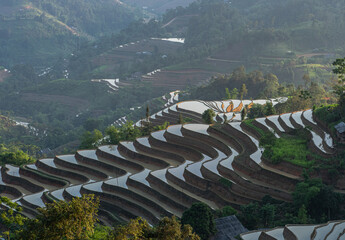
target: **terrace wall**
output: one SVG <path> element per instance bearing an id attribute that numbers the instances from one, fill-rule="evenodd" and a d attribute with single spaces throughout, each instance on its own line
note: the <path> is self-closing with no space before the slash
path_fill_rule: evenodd
<path id="1" fill-rule="evenodd" d="M 289 132 L 293 130 L 292 128 L 288 127 L 286 123 L 281 119 L 281 116 L 280 118 L 279 116 L 278 121 L 282 127 L 286 132 Z"/>
<path id="2" fill-rule="evenodd" d="M 91 175 L 96 177 L 100 179 L 105 179 L 109 177 L 105 174 L 101 172 L 94 169 L 89 168 L 84 166 L 71 163 L 61 160 L 57 155 L 54 160 L 56 164 L 61 166 L 64 167 L 78 171 L 84 172 Z"/>
<path id="3" fill-rule="evenodd" d="M 154 147 L 159 149 L 163 149 L 166 151 L 174 153 L 178 153 L 178 154 L 183 156 L 186 159 L 193 161 L 197 161 L 201 160 L 203 156 L 202 157 L 201 153 L 193 149 L 191 149 L 181 145 L 172 144 L 172 143 L 163 142 L 154 138 L 150 136 L 149 139 L 150 144 Z"/>
<path id="4" fill-rule="evenodd" d="M 219 164 L 218 169 L 221 175 L 222 175 L 228 179 L 230 179 L 235 182 L 239 185 L 246 189 L 251 191 L 264 193 L 266 195 L 270 195 L 274 198 L 277 198 L 286 201 L 290 202 L 293 200 L 292 199 L 291 195 L 285 192 L 275 189 L 258 185 L 249 181 L 244 179 L 235 172 L 231 170 L 220 165 Z"/>
<path id="5" fill-rule="evenodd" d="M 226 144 L 230 146 L 238 152 L 240 153 L 240 152 L 244 151 L 244 150 L 241 144 L 231 136 L 227 134 L 221 129 L 217 129 L 211 126 L 208 130 L 209 133 L 214 135 L 221 139 L 223 139 Z"/>
<path id="6" fill-rule="evenodd" d="M 121 142 L 120 142 L 118 146 L 118 150 L 124 155 L 129 157 L 130 158 L 139 162 L 141 162 L 159 167 L 160 168 L 165 168 L 169 166 L 169 164 L 162 160 L 149 156 L 132 151 L 124 146 Z"/>
<path id="7" fill-rule="evenodd" d="M 123 170 L 112 165 L 99 161 L 83 156 L 78 152 L 76 152 L 75 157 L 79 162 L 92 166 L 103 169 L 116 174 L 117 176 L 121 176 L 126 174 L 126 171 Z"/>
<path id="8" fill-rule="evenodd" d="M 234 161 L 233 165 L 234 169 L 241 172 L 245 175 L 249 176 L 249 177 L 261 182 L 273 188 L 280 189 L 286 191 L 293 191 L 293 190 L 295 186 L 298 182 L 298 180 L 289 178 L 274 172 L 269 171 L 264 169 L 261 169 L 258 171 L 253 170 L 246 162 L 251 161 L 252 163 L 252 160 L 245 160 L 244 162 L 242 158 L 241 161 Z"/>
<path id="9" fill-rule="evenodd" d="M 181 131 L 183 134 L 185 136 L 196 139 L 200 139 L 203 142 L 215 147 L 224 153 L 229 156 L 232 153 L 228 146 L 222 142 L 216 139 L 211 136 L 209 136 L 196 132 L 186 129 L 187 128 L 182 127 Z"/>
<path id="10" fill-rule="evenodd" d="M 102 188 L 105 191 L 109 192 L 109 194 L 110 194 L 114 193 L 115 195 L 124 196 L 126 197 L 142 203 L 150 208 L 151 208 L 165 216 L 171 216 L 172 214 L 159 205 L 153 201 L 143 196 L 132 191 L 131 190 L 116 186 L 109 185 L 105 183 L 103 183 Z"/>
<path id="11" fill-rule="evenodd" d="M 68 183 L 68 182 L 60 180 L 50 177 L 46 176 L 46 177 L 42 175 L 42 173 L 40 174 L 30 170 L 22 168 L 19 168 L 19 173 L 24 176 L 35 179 L 37 181 L 41 182 L 41 183 L 53 186 L 60 188 L 64 187 L 69 184 Z"/>
<path id="12" fill-rule="evenodd" d="M 196 195 L 209 200 L 213 201 L 216 205 L 220 207 L 224 206 L 229 205 L 230 202 L 228 202 L 209 190 L 210 189 L 210 185 L 208 185 L 206 190 L 205 190 L 193 185 L 193 183 L 189 180 L 188 179 L 188 183 L 176 177 L 169 172 L 167 172 L 166 177 L 169 180 L 184 189 Z"/>
<path id="13" fill-rule="evenodd" d="M 0 192 L 3 193 L 13 196 L 14 199 L 18 198 L 22 196 L 22 193 L 20 191 L 13 187 L 4 185 L 0 185 Z"/>
<path id="14" fill-rule="evenodd" d="M 120 158 L 116 156 L 106 152 L 104 152 L 99 149 L 97 149 L 96 152 L 97 155 L 104 158 L 108 159 L 114 162 L 114 164 L 115 164 L 131 168 L 139 172 L 139 171 L 143 171 L 145 169 L 140 165 L 138 164 L 127 160 L 123 158 Z"/>
<path id="15" fill-rule="evenodd" d="M 39 168 L 50 174 L 76 180 L 81 182 L 82 183 L 88 182 L 89 180 L 90 179 L 86 177 L 77 173 L 71 172 L 66 170 L 54 168 L 47 165 L 39 161 L 37 161 L 35 165 Z"/>
<path id="16" fill-rule="evenodd" d="M 135 188 L 139 188 L 144 192 L 145 192 L 150 195 L 155 196 L 160 202 L 164 202 L 165 204 L 182 212 L 188 208 L 184 205 L 190 206 L 189 201 L 190 203 L 190 198 L 185 198 L 181 195 L 180 197 L 180 192 L 175 189 L 169 185 L 162 183 L 161 181 L 150 174 L 149 174 L 147 178 L 147 181 L 151 183 L 149 184 L 155 186 L 160 189 L 165 190 L 163 191 L 158 191 L 154 189 L 143 184 L 140 184 L 137 182 L 129 179 L 128 184 L 129 185 Z M 177 202 L 175 201 L 161 193 L 161 192 L 167 192 L 175 197 L 176 197 L 180 200 Z M 180 204 L 185 202 L 185 205 Z"/>
<path id="17" fill-rule="evenodd" d="M 136 141 L 134 143 L 135 148 L 139 150 L 140 151 L 145 152 L 152 155 L 166 159 L 171 159 L 169 160 L 175 161 L 179 164 L 182 164 L 185 160 L 182 156 L 172 153 L 163 151 L 145 146 Z"/>
<path id="18" fill-rule="evenodd" d="M 195 149 L 201 153 L 205 154 L 213 158 L 217 157 L 218 154 L 216 150 L 208 145 L 202 142 L 195 139 L 192 139 L 187 137 L 183 137 L 177 136 L 166 131 L 164 135 L 167 140 L 168 141 L 178 145 L 182 145 L 187 146 L 190 148 Z"/>
<path id="19" fill-rule="evenodd" d="M 159 220 L 153 215 L 153 213 L 139 205 L 135 203 L 129 201 L 123 198 L 113 195 L 102 192 L 95 192 L 88 189 L 82 188 L 81 190 L 81 194 L 96 194 L 96 196 L 99 196 L 102 201 L 107 201 L 105 202 L 111 203 L 117 206 L 121 206 L 121 208 L 124 208 L 130 212 L 137 213 L 138 213 L 138 215 L 143 217 L 152 223 L 157 224 Z"/>
<path id="20" fill-rule="evenodd" d="M 34 184 L 27 180 L 20 177 L 18 177 L 12 176 L 7 173 L 8 169 L 6 167 L 2 167 L 1 170 L 2 178 L 3 182 L 7 183 L 8 184 L 21 186 L 33 193 L 36 193 L 44 190 L 44 188 L 35 184 Z"/>

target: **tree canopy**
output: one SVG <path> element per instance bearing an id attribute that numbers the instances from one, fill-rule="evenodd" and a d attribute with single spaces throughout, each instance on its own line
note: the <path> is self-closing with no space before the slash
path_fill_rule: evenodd
<path id="1" fill-rule="evenodd" d="M 212 211 L 211 210 L 205 203 L 194 203 L 189 209 L 184 212 L 182 217 L 181 220 L 182 224 L 187 224 L 191 225 L 193 229 L 201 238 L 206 240 L 207 239 L 211 236 L 215 234 L 217 230 L 216 229 L 215 223 Z"/>

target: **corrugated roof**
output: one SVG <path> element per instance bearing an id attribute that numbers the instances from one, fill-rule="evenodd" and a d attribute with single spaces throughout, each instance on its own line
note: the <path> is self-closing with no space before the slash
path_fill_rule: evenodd
<path id="1" fill-rule="evenodd" d="M 221 240 L 236 240 L 235 237 L 242 233 L 247 232 L 249 231 L 241 224 L 241 223 L 234 214 L 233 216 L 230 216 L 222 218 L 215 219 L 216 225 L 216 227 L 218 231 L 216 234 L 214 239 Z"/>
<path id="2" fill-rule="evenodd" d="M 345 132 L 345 123 L 343 122 L 340 123 L 335 126 L 335 128 L 337 131 L 337 132 L 341 134 Z"/>

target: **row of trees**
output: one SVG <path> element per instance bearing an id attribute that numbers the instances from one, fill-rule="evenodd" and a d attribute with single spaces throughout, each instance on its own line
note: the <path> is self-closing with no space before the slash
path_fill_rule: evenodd
<path id="1" fill-rule="evenodd" d="M 87 239 L 100 240 L 119 240 L 136 239 L 147 240 L 151 239 L 164 240 L 200 240 L 200 237 L 194 233 L 192 227 L 188 224 L 182 224 L 174 215 L 171 218 L 165 217 L 155 226 L 149 225 L 147 221 L 141 218 L 134 219 L 124 225 L 119 225 L 112 228 L 98 225 L 98 217 L 99 199 L 94 197 L 94 195 L 84 195 L 80 198 L 73 198 L 70 202 L 60 201 L 47 204 L 45 208 L 38 208 L 39 213 L 35 218 L 29 219 L 20 214 L 22 208 L 17 204 L 11 202 L 7 197 L 0 197 L 0 203 L 5 205 L 9 208 L 3 209 L 0 218 L 0 222 L 2 229 L 2 235 L 8 239 L 29 240 L 43 239 L 46 240 L 62 240 L 66 239 L 71 240 Z M 203 209 L 200 213 L 202 214 L 211 212 L 209 208 L 202 205 Z M 209 231 L 204 229 L 205 225 L 200 226 L 201 233 Z M 191 221 L 187 212 L 184 222 Z M 195 212 L 195 208 L 190 211 Z M 212 225 L 214 229 L 214 221 Z"/>

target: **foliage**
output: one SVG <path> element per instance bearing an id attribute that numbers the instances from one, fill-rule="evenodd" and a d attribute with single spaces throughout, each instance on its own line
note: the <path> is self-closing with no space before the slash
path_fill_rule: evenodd
<path id="1" fill-rule="evenodd" d="M 343 59 L 338 59 L 332 64 L 336 67 L 333 70 L 334 73 L 338 75 L 338 80 L 339 78 L 338 84 L 334 85 L 334 92 L 337 94 L 338 98 L 338 103 L 342 117 L 345 117 L 345 58 L 341 58 Z"/>
<path id="2" fill-rule="evenodd" d="M 268 101 L 265 105 L 265 115 L 268 116 L 276 114 L 276 112 L 271 101 Z"/>
<path id="3" fill-rule="evenodd" d="M 242 85 L 240 89 L 240 99 L 242 100 L 248 93 L 248 92 L 247 88 L 245 84 L 242 84 Z"/>
<path id="4" fill-rule="evenodd" d="M 232 207 L 230 206 L 226 206 L 221 209 L 217 210 L 216 211 L 216 216 L 219 218 L 235 215 L 237 214 L 237 211 Z"/>
<path id="5" fill-rule="evenodd" d="M 149 135 L 151 132 L 166 129 L 168 125 L 168 121 L 162 125 L 153 126 L 150 122 L 144 122 L 142 127 L 136 127 L 131 120 L 119 127 L 116 127 L 112 125 L 106 128 L 104 135 L 98 130 L 96 129 L 92 132 L 93 133 L 86 131 L 82 137 L 80 148 L 85 149 L 91 149 L 101 145 L 110 144 L 116 145 L 121 141 L 133 141 L 137 138 Z"/>
<path id="6" fill-rule="evenodd" d="M 301 211 L 303 211 L 299 209 L 304 206 L 307 210 L 308 214 L 314 219 L 318 221 L 324 221 L 324 218 L 329 219 L 327 220 L 336 218 L 339 213 L 339 207 L 342 201 L 343 201 L 343 197 L 338 193 L 334 192 L 332 188 L 322 183 L 321 179 L 308 179 L 305 181 L 297 184 L 293 196 L 295 208 Z"/>
<path id="7" fill-rule="evenodd" d="M 245 107 L 244 107 L 241 112 L 241 119 L 243 122 L 246 118 L 248 110 L 247 109 L 249 108 Z"/>
<path id="8" fill-rule="evenodd" d="M 231 188 L 232 184 L 233 183 L 229 180 L 225 178 L 221 177 L 219 180 L 220 183 L 224 186 L 228 188 Z"/>
<path id="9" fill-rule="evenodd" d="M 253 121 L 253 119 L 248 119 L 242 122 L 244 123 L 244 124 L 251 128 L 255 131 L 261 136 L 264 136 L 265 134 L 264 130 L 263 130 L 260 128 L 259 128 L 253 124 L 254 119 Z"/>
<path id="10" fill-rule="evenodd" d="M 199 240 L 200 238 L 194 233 L 190 225 L 183 225 L 177 220 L 175 216 L 170 217 L 172 218 L 165 217 L 161 220 L 157 226 L 152 227 L 143 219 L 139 218 L 132 220 L 127 224 L 123 226 L 119 226 L 115 228 L 107 238 L 109 240 L 125 240 L 129 239 L 138 240 L 147 240 L 151 239 L 162 240 Z"/>
<path id="11" fill-rule="evenodd" d="M 2 207 L 0 218 L 0 222 L 3 227 L 4 227 L 5 225 L 6 229 L 1 229 L 4 231 L 1 233 L 9 239 L 13 232 L 17 231 L 19 228 L 23 226 L 26 219 L 21 213 L 22 209 L 17 203 L 13 203 L 11 200 L 6 197 L 0 197 L 0 203 Z"/>
<path id="12" fill-rule="evenodd" d="M 202 239 L 208 239 L 208 238 L 216 233 L 216 229 L 214 220 L 213 215 L 211 210 L 206 204 L 202 203 L 194 203 L 191 207 L 183 213 L 181 220 L 182 224 L 187 224 L 191 225 L 193 229 L 201 238 Z"/>
<path id="13" fill-rule="evenodd" d="M 213 119 L 216 115 L 214 111 L 212 109 L 208 109 L 204 111 L 202 115 L 202 117 L 203 121 L 207 124 L 212 124 L 214 123 L 214 119 Z"/>
<path id="14" fill-rule="evenodd" d="M 322 183 L 321 179 L 311 179 L 307 178 L 302 182 L 298 183 L 293 193 L 293 202 L 289 203 L 276 200 L 266 195 L 260 202 L 253 202 L 247 205 L 241 206 L 241 212 L 237 214 L 237 216 L 243 225 L 250 229 L 267 228 L 267 227 L 271 228 L 288 224 L 307 224 L 325 222 L 341 218 L 344 214 L 340 207 L 343 201 L 343 196 L 333 191 L 332 188 Z"/>
<path id="15" fill-rule="evenodd" d="M 260 145 L 265 148 L 263 155 L 263 157 L 274 163 L 279 163 L 283 161 L 289 162 L 296 165 L 308 168 L 314 165 L 316 156 L 308 149 L 309 135 L 308 130 L 295 130 L 290 134 L 286 134 L 279 138 L 275 138 L 272 133 L 268 133 L 263 136 L 260 141 Z"/>
<path id="16" fill-rule="evenodd" d="M 264 105 L 258 104 L 253 104 L 251 108 L 249 110 L 248 115 L 247 115 L 249 119 L 260 118 L 266 116 L 265 112 L 265 108 Z"/>
<path id="17" fill-rule="evenodd" d="M 6 147 L 4 144 L 0 144 L 0 165 L 11 164 L 16 166 L 20 166 L 26 164 L 34 163 L 37 160 L 35 159 L 15 146 L 10 146 L 10 148 Z"/>
<path id="18" fill-rule="evenodd" d="M 95 148 L 98 142 L 103 139 L 103 135 L 102 134 L 99 130 L 96 129 L 92 132 L 86 131 L 83 135 L 81 141 L 80 149 L 88 149 Z"/>
<path id="19" fill-rule="evenodd" d="M 68 0 L 61 1 L 47 0 L 32 0 L 24 2 L 20 1 L 6 8 L 6 1 L 0 1 L 0 8 L 8 9 L 8 12 L 1 12 L 0 30 L 0 62 L 6 65 L 23 62 L 28 62 L 36 64 L 47 64 L 47 61 L 53 63 L 59 56 L 67 54 L 75 48 L 80 47 L 80 43 L 85 41 L 89 38 L 111 33 L 116 32 L 124 28 L 131 22 L 135 20 L 141 14 L 131 8 L 128 8 L 119 3 L 109 0 L 98 1 Z"/>
<path id="20" fill-rule="evenodd" d="M 99 200 L 92 195 L 84 195 L 80 198 L 74 198 L 69 202 L 61 201 L 52 203 L 46 205 L 46 208 L 38 208 L 39 214 L 35 219 L 27 219 L 23 228 L 18 232 L 18 239 L 44 239 L 48 240 L 67 239 L 90 239 L 90 238 L 94 232 L 94 226 L 97 221 L 96 217 L 98 212 Z"/>
<path id="21" fill-rule="evenodd" d="M 115 227 L 108 237 L 109 240 L 122 240 L 131 239 L 136 240 L 143 239 L 147 239 L 147 235 L 148 237 L 151 229 L 149 225 L 146 220 L 140 218 L 136 218 L 138 219 L 130 220 L 128 224 L 124 226 L 119 226 Z"/>

